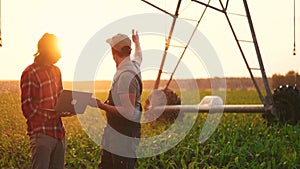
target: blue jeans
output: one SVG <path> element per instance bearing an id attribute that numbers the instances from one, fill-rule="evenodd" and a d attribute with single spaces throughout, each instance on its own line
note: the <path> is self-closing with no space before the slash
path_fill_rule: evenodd
<path id="1" fill-rule="evenodd" d="M 32 153 L 32 159 L 31 157 L 32 165 L 31 169 L 63 169 L 64 167 L 65 146 L 65 136 L 64 138 L 60 140 L 42 133 L 35 133 L 31 135 L 30 136 L 30 142 Z"/>

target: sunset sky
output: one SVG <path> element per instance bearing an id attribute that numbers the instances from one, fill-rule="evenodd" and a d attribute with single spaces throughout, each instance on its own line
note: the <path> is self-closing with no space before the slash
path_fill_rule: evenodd
<path id="1" fill-rule="evenodd" d="M 1 59 L 0 66 L 1 71 L 0 80 L 19 80 L 22 72 L 25 67 L 33 62 L 33 55 L 36 51 L 37 40 L 46 32 L 55 34 L 61 39 L 62 45 L 62 58 L 57 64 L 61 69 L 64 81 L 72 81 L 78 57 L 88 41 L 95 33 L 111 23 L 126 17 L 138 14 L 149 13 L 163 13 L 139 0 L 111 0 L 107 1 L 101 0 L 27 0 L 23 1 L 17 0 L 1 0 L 1 28 L 3 47 L 0 48 L 0 55 Z M 248 2 L 257 36 L 267 75 L 270 76 L 275 73 L 285 74 L 289 70 L 299 71 L 300 65 L 300 34 L 299 29 L 300 17 L 299 8 L 296 9 L 296 22 L 297 30 L 296 34 L 297 56 L 292 56 L 293 44 L 293 0 L 282 1 L 276 0 L 252 0 Z M 224 75 L 228 77 L 249 76 L 232 34 L 223 14 L 217 12 L 209 8 L 200 25 L 199 30 L 210 42 L 218 55 L 224 71 Z M 140 38 L 143 49 L 151 49 L 164 50 L 164 38 L 149 37 L 143 34 L 143 30 L 138 30 L 140 33 Z M 115 65 L 108 49 L 107 53 L 108 57 L 103 62 L 106 67 L 97 71 L 102 76 L 97 76 L 95 80 L 112 79 L 115 69 Z M 197 19 L 201 13 L 202 6 L 194 2 L 184 1 L 182 5 L 182 15 L 189 18 Z M 245 24 L 246 18 L 241 19 L 240 17 L 232 16 L 234 24 L 241 39 L 249 39 L 250 32 Z M 191 58 L 184 56 L 184 63 L 194 74 L 197 78 L 205 77 L 205 72 L 198 71 L 201 66 Z M 176 0 L 148 0 L 173 14 L 175 10 Z M 243 8 L 242 1 L 232 0 L 229 4 L 229 12 L 239 13 L 243 12 Z M 246 55 L 250 55 L 250 62 L 256 62 L 254 48 L 246 47 Z M 144 72 L 144 79 L 156 79 L 157 72 L 154 71 Z M 162 26 L 165 30 L 166 37 L 170 27 L 170 23 L 161 23 L 156 26 Z M 156 61 L 158 67 L 159 67 L 162 55 L 155 55 L 152 59 Z M 120 32 L 130 35 L 131 30 L 123 30 L 119 28 Z M 130 23 L 132 28 L 139 29 L 134 22 Z M 216 0 L 212 0 L 212 5 L 219 7 Z M 170 49 L 175 55 L 179 55 L 176 50 Z M 147 54 L 143 57 L 150 57 Z"/>

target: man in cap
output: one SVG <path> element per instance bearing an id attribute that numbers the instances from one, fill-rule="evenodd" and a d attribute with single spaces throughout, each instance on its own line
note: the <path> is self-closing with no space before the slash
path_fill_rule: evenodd
<path id="1" fill-rule="evenodd" d="M 97 99 L 92 99 L 90 103 L 91 106 L 98 107 L 106 111 L 107 125 L 104 130 L 102 141 L 102 146 L 103 150 L 101 156 L 101 162 L 99 165 L 99 169 L 132 169 L 137 166 L 136 149 L 139 143 L 140 133 L 141 128 L 140 121 L 142 108 L 141 107 L 141 97 L 142 87 L 140 67 L 142 59 L 142 56 L 138 33 L 132 30 L 132 40 L 135 45 L 135 54 L 133 60 L 130 59 L 131 49 L 131 41 L 127 35 L 123 34 L 118 34 L 107 40 L 106 42 L 110 44 L 114 61 L 115 61 L 117 70 L 114 76 L 112 84 L 107 101 L 104 103 Z"/>
<path id="2" fill-rule="evenodd" d="M 27 121 L 27 134 L 29 135 L 32 154 L 32 169 L 46 169 L 50 168 L 63 169 L 64 167 L 65 139 L 65 130 L 61 118 L 63 114 L 44 110 L 42 109 L 53 109 L 56 104 L 63 89 L 60 69 L 54 65 L 61 57 L 61 51 L 58 38 L 54 34 L 45 33 L 39 41 L 38 44 L 38 50 L 35 55 L 34 63 L 25 68 L 22 74 L 20 83 L 21 93 L 21 103 L 23 114 Z"/>

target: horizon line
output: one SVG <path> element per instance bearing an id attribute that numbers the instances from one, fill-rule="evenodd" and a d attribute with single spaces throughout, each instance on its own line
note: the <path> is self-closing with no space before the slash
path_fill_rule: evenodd
<path id="1" fill-rule="evenodd" d="M 200 78 L 184 78 L 172 79 L 175 80 L 184 80 L 199 79 L 206 79 L 221 78 L 247 78 L 251 79 L 251 77 L 243 76 L 230 76 L 226 77 L 218 77 L 204 78 L 206 77 Z M 113 80 L 105 79 L 100 79 L 102 80 L 98 79 L 99 80 L 95 79 L 97 80 L 78 80 L 75 82 L 83 82 L 98 81 L 111 81 Z M 0 79 L 0 81 L 20 81 L 20 79 Z M 144 79 L 141 81 L 156 81 L 156 79 Z M 73 82 L 76 80 L 63 80 L 63 82 Z M 170 80 L 168 79 L 159 79 L 162 80 Z M 261 77 L 254 77 L 257 78 L 263 78 Z M 266 77 L 269 78 L 273 78 L 271 77 Z"/>

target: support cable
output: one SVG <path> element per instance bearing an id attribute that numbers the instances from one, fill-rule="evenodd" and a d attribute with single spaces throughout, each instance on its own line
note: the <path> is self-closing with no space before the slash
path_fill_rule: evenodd
<path id="1" fill-rule="evenodd" d="M 168 37 L 167 42 L 166 40 L 165 48 L 162 60 L 158 74 L 157 78 L 155 82 L 154 89 L 158 89 L 159 83 L 160 83 L 160 79 L 162 72 L 163 67 L 165 62 L 166 57 L 169 47 L 172 36 L 176 22 L 177 19 L 179 14 L 179 9 L 181 4 L 181 0 L 179 0 L 177 6 L 175 13 L 175 15 L 173 15 L 173 20 L 170 31 Z"/>
<path id="2" fill-rule="evenodd" d="M 186 50 L 190 43 L 196 31 L 197 30 L 200 23 L 208 7 L 209 6 L 205 6 L 205 8 L 195 27 L 189 39 L 189 40 L 184 48 L 184 49 L 174 69 L 167 84 L 166 85 L 165 89 L 167 89 L 169 86 L 173 78 L 173 76 L 177 69 L 186 51 Z M 209 0 L 207 4 L 209 5 L 210 1 L 211 0 Z"/>
<path id="3" fill-rule="evenodd" d="M 293 19 L 294 23 L 294 45 L 293 54 L 295 57 L 296 53 L 296 8 L 295 10 L 296 6 L 295 8 L 296 4 L 295 6 L 296 0 L 294 0 L 294 19 L 293 17 L 294 21 Z"/>
<path id="4" fill-rule="evenodd" d="M 1 8 L 1 0 L 0 1 L 0 47 L 2 47 L 2 40 L 1 27 L 1 11 L 2 13 Z"/>
<path id="5" fill-rule="evenodd" d="M 247 69 L 249 73 L 255 88 L 256 88 L 257 91 L 260 99 L 264 104 L 265 101 L 263 100 L 265 100 L 255 79 L 250 67 L 248 63 L 245 55 L 239 42 L 236 34 L 227 13 L 225 8 L 222 2 L 220 1 L 222 0 L 219 0 L 220 4 L 222 7 L 223 11 L 222 11 L 225 15 L 227 21 L 232 32 L 241 54 L 244 61 L 246 65 Z"/>

